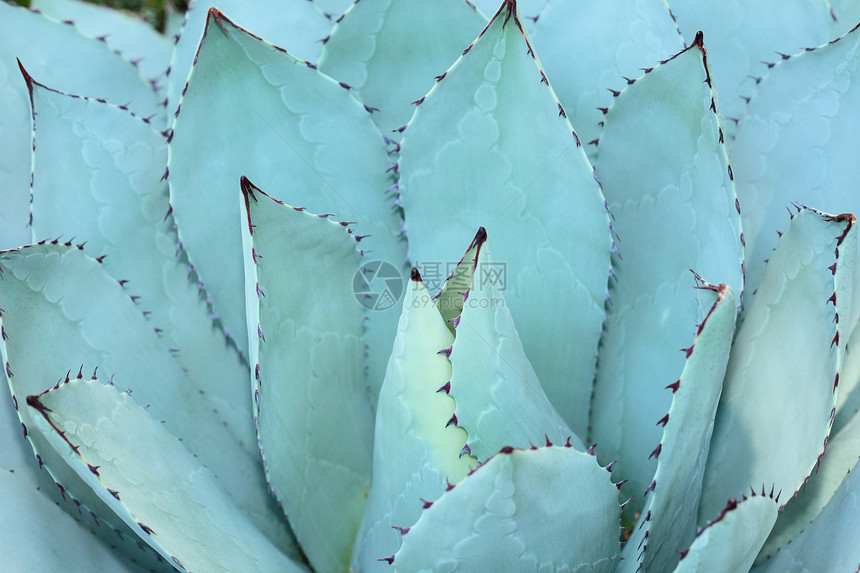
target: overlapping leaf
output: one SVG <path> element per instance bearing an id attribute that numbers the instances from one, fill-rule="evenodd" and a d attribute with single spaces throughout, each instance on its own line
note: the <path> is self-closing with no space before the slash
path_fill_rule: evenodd
<path id="1" fill-rule="evenodd" d="M 796 214 L 771 257 L 757 294 L 746 314 L 734 342 L 716 420 L 704 481 L 704 491 L 699 515 L 700 521 L 716 513 L 728 498 L 741 496 L 750 486 L 772 490 L 783 503 L 801 487 L 823 453 L 835 411 L 837 384 L 844 339 L 840 341 L 840 304 L 852 305 L 850 289 L 840 289 L 839 284 L 852 284 L 854 268 L 840 264 L 839 251 L 856 249 L 856 231 L 853 216 L 832 217 L 804 208 Z"/>
<path id="2" fill-rule="evenodd" d="M 118 52 L 138 69 L 143 78 L 162 88 L 167 70 L 173 54 L 173 40 L 160 33 L 142 18 L 104 6 L 99 6 L 79 0 L 30 0 L 30 7 L 58 20 L 74 22 L 75 27 L 84 34 L 94 38 L 102 38 L 110 49 Z"/>
<path id="3" fill-rule="evenodd" d="M 356 221 L 355 234 L 366 236 L 360 246 L 399 271 L 403 267 L 406 246 L 398 235 L 403 223 L 382 192 L 392 183 L 385 171 L 388 161 L 384 142 L 365 109 L 344 88 L 305 63 L 238 28 L 217 11 L 210 12 L 206 33 L 176 124 L 169 152 L 169 177 L 171 202 L 179 230 L 179 237 L 214 302 L 215 310 L 240 349 L 247 350 L 241 255 L 241 219 L 235 193 L 240 177 L 245 175 L 274 196 L 315 213 L 335 213 L 340 220 Z M 382 380 L 398 317 L 397 304 L 379 307 L 368 322 L 369 367 L 367 381 L 374 397 Z"/>
<path id="4" fill-rule="evenodd" d="M 96 380 L 73 379 L 41 394 L 27 396 L 27 406 L 35 427 L 76 474 L 85 482 L 144 540 L 180 571 L 209 571 L 218 569 L 252 571 L 305 571 L 278 551 L 253 525 L 227 494 L 214 474 L 194 458 L 173 435 L 131 400 L 130 396 Z"/>
<path id="5" fill-rule="evenodd" d="M 784 230 L 783 209 L 792 202 L 801 202 L 831 213 L 860 212 L 860 202 L 853 191 L 860 173 L 860 166 L 854 159 L 860 152 L 854 127 L 860 119 L 860 31 L 856 29 L 843 38 L 813 51 L 807 51 L 777 64 L 761 82 L 741 124 L 733 147 L 738 192 L 743 210 L 743 222 L 748 242 L 748 274 L 751 285 L 757 285 L 764 271 L 765 261 L 776 244 L 778 229 Z M 860 315 L 858 307 L 852 322 Z"/>
<path id="6" fill-rule="evenodd" d="M 371 404 L 365 388 L 362 344 L 364 309 L 353 292 L 353 277 L 361 262 L 354 233 L 341 224 L 273 200 L 242 178 L 244 208 L 242 233 L 249 340 L 259 441 L 268 482 L 283 506 L 298 540 L 315 569 L 329 571 L 346 570 L 369 491 L 373 442 Z"/>
<path id="7" fill-rule="evenodd" d="M 602 195 L 587 159 L 560 104 L 547 84 L 516 11 L 516 2 L 506 1 L 484 32 L 421 101 L 404 134 L 400 164 L 402 204 L 406 212 L 419 214 L 407 220 L 410 258 L 429 285 L 444 278 L 447 267 L 455 264 L 477 225 L 484 225 L 495 238 L 495 259 L 505 268 L 505 297 L 520 332 L 525 349 L 547 393 L 564 418 L 579 435 L 585 433 L 598 339 L 602 328 L 612 240 Z M 567 292 L 562 302 L 547 293 Z"/>
<path id="8" fill-rule="evenodd" d="M 689 550 L 685 550 L 675 573 L 691 573 L 706 569 L 715 573 L 733 573 L 739 571 L 748 571 L 774 523 L 777 517 L 779 505 L 774 499 L 765 494 L 757 495 L 753 491 L 750 497 L 745 496 L 739 501 L 730 499 L 722 511 L 697 536 Z"/>
<path id="9" fill-rule="evenodd" d="M 740 215 L 717 116 L 702 36 L 692 46 L 655 68 L 620 93 L 606 115 L 606 124 L 600 142 L 597 168 L 620 239 L 621 257 L 614 261 L 618 283 L 612 284 L 606 336 L 602 344 L 592 407 L 592 440 L 600 444 L 598 452 L 606 462 L 619 459 L 618 471 L 628 480 L 626 495 L 635 495 L 630 508 L 641 511 L 643 494 L 653 477 L 657 461 L 649 455 L 661 438 L 661 429 L 653 424 L 669 410 L 672 396 L 662 389 L 677 379 L 684 366 L 685 352 L 678 352 L 692 341 L 696 325 L 712 304 L 697 297 L 690 268 L 716 283 L 728 284 L 743 297 L 743 239 L 740 226 Z"/>
<path id="10" fill-rule="evenodd" d="M 620 511 L 617 501 L 617 491 L 604 468 L 600 467 L 593 456 L 570 447 L 553 446 L 528 450 L 504 449 L 455 487 L 427 507 L 418 522 L 404 535 L 402 548 L 391 558 L 395 571 L 443 570 L 448 571 L 510 570 L 513 565 L 518 571 L 563 570 L 613 571 L 617 561 L 619 546 L 617 535 Z"/>
<path id="11" fill-rule="evenodd" d="M 319 64 L 320 70 L 354 87 L 365 104 L 379 109 L 372 117 L 385 134 L 406 123 L 413 113 L 412 102 L 422 97 L 433 85 L 434 77 L 445 71 L 486 24 L 486 19 L 470 4 L 463 0 L 437 0 L 433 2 L 415 2 L 411 0 L 367 0 L 357 3 L 338 21 L 323 49 Z"/>
<path id="12" fill-rule="evenodd" d="M 601 132 L 603 117 L 601 109 L 611 106 L 613 92 L 622 90 L 626 84 L 625 79 L 638 77 L 643 69 L 649 68 L 683 49 L 685 44 L 665 2 L 648 0 L 603 0 L 599 2 L 548 2 L 534 25 L 533 38 L 548 76 L 578 135 L 583 142 L 596 142 Z M 591 160 L 596 158 L 598 150 L 594 144 L 585 146 Z"/>
<path id="13" fill-rule="evenodd" d="M 687 548 L 693 540 L 696 529 L 697 510 L 714 419 L 734 333 L 736 306 L 735 294 L 725 285 L 714 286 L 704 283 L 699 288 L 712 293 L 713 303 L 699 328 L 680 378 L 669 387 L 673 393 L 672 405 L 667 414 L 656 423 L 664 428 L 662 438 L 650 456 L 658 459 L 656 472 L 646 495 L 646 505 L 623 550 L 619 572 L 639 571 L 670 571 L 677 565 L 680 551 Z"/>
<path id="14" fill-rule="evenodd" d="M 252 418 L 247 365 L 241 360 L 235 348 L 227 343 L 220 328 L 214 325 L 204 295 L 191 280 L 184 257 L 177 251 L 177 239 L 172 217 L 168 216 L 167 183 L 160 179 L 168 156 L 166 138 L 145 122 L 123 110 L 97 101 L 60 94 L 31 80 L 34 122 L 33 199 L 33 233 L 36 238 L 63 236 L 87 243 L 87 250 L 104 256 L 103 268 L 139 300 L 164 343 L 175 350 L 175 356 L 193 384 L 205 392 L 205 398 L 248 450 L 255 455 L 257 449 Z"/>
<path id="15" fill-rule="evenodd" d="M 485 230 L 481 228 L 467 253 L 445 286 L 437 304 L 441 311 L 459 299 L 460 312 L 448 321 L 455 326 L 456 339 L 444 351 L 450 354 L 452 373 L 446 390 L 456 401 L 455 419 L 468 431 L 468 448 L 482 462 L 507 445 L 523 448 L 551 443 L 572 445 L 583 452 L 586 448 L 580 438 L 574 434 L 549 401 L 524 351 L 511 316 L 498 275 L 491 271 L 499 266 L 491 256 Z M 464 287 L 458 286 L 460 277 L 468 279 Z"/>
<path id="16" fill-rule="evenodd" d="M 0 110 L 0 186 L 3 208 L 0 212 L 0 249 L 13 248 L 30 242 L 28 225 L 29 211 L 29 168 L 31 119 L 26 83 L 19 73 L 16 58 L 32 73 L 48 84 L 69 92 L 103 98 L 118 105 L 126 104 L 143 117 L 164 112 L 158 108 L 158 97 L 152 88 L 140 78 L 135 68 L 107 47 L 105 43 L 82 35 L 74 27 L 6 2 L 0 2 L 0 101 L 4 102 Z"/>
<path id="17" fill-rule="evenodd" d="M 450 346 L 453 339 L 416 271 L 408 287 L 389 365 L 378 403 L 374 450 L 374 479 L 353 555 L 353 568 L 360 571 L 387 570 L 389 565 L 381 559 L 399 550 L 401 537 L 421 516 L 422 500 L 436 499 L 445 491 L 448 484 L 456 484 L 472 469 L 477 468 L 477 460 L 464 451 L 467 436 L 454 415 L 454 401 L 444 390 L 451 377 L 451 364 L 440 350 Z"/>
<path id="18" fill-rule="evenodd" d="M 716 91 L 720 94 L 720 112 L 726 120 L 727 137 L 731 139 L 735 131 L 736 122 L 744 116 L 746 99 L 754 94 L 756 81 L 765 74 L 771 63 L 779 59 L 781 54 L 793 54 L 805 48 L 818 46 L 830 40 L 832 18 L 826 2 L 816 0 L 786 3 L 779 0 L 763 0 L 752 2 L 741 0 L 727 0 L 719 2 L 703 2 L 699 0 L 671 0 L 670 4 L 681 32 L 686 37 L 691 37 L 699 30 L 703 31 L 712 57 Z"/>
<path id="19" fill-rule="evenodd" d="M 70 244 L 43 243 L 13 251 L 0 252 L 0 298 L 3 302 L 2 327 L 6 336 L 0 348 L 4 362 L 4 374 L 17 404 L 20 421 L 26 429 L 34 422 L 25 405 L 27 396 L 41 392 L 56 379 L 56 372 L 78 364 L 84 370 L 99 368 L 102 378 L 116 373 L 124 387 L 132 389 L 143 405 L 173 433 L 217 475 L 223 486 L 257 526 L 280 547 L 288 551 L 293 543 L 280 517 L 280 511 L 267 494 L 258 459 L 243 448 L 188 382 L 179 366 L 142 314 L 115 280 L 107 275 L 98 263 Z M 39 433 L 28 432 L 31 443 L 54 479 L 101 519 L 109 520 L 111 513 L 52 451 Z"/>

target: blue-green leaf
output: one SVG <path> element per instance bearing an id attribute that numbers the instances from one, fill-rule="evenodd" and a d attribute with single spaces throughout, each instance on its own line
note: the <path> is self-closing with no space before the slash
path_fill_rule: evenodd
<path id="1" fill-rule="evenodd" d="M 30 138 L 31 122 L 26 82 L 18 70 L 17 58 L 29 72 L 48 84 L 71 93 L 103 98 L 118 105 L 128 104 L 129 108 L 144 117 L 163 112 L 158 106 L 158 96 L 152 88 L 140 78 L 135 68 L 109 49 L 104 42 L 82 35 L 74 27 L 6 2 L 0 2 L 0 101 L 4 102 L 0 108 L 0 196 L 3 208 L 0 212 L 0 250 L 31 243 L 28 227 L 29 213 Z"/>
<path id="2" fill-rule="evenodd" d="M 404 535 L 402 548 L 390 558 L 396 571 L 412 572 L 423 571 L 564 571 L 587 570 L 595 573 L 613 571 L 619 552 L 618 529 L 620 514 L 616 490 L 607 471 L 599 466 L 593 456 L 570 447 L 555 446 L 524 450 L 505 448 L 436 501 L 425 503 L 425 510 L 416 524 Z"/>
<path id="3" fill-rule="evenodd" d="M 650 455 L 658 460 L 656 472 L 646 494 L 646 505 L 624 548 L 619 572 L 643 571 L 670 571 L 677 565 L 680 551 L 688 547 L 693 540 L 696 529 L 697 510 L 715 415 L 731 346 L 737 313 L 735 295 L 726 285 L 715 286 L 704 282 L 699 288 L 713 295 L 714 302 L 700 326 L 680 378 L 670 386 L 673 394 L 672 405 L 667 414 L 656 423 L 664 427 L 662 439 Z"/>
<path id="4" fill-rule="evenodd" d="M 486 231 L 482 227 L 454 274 L 452 285 L 446 284 L 444 294 L 457 293 L 462 311 L 448 322 L 456 325 L 456 338 L 449 347 L 452 372 L 447 390 L 456 402 L 455 419 L 467 430 L 469 451 L 482 462 L 506 446 L 522 448 L 550 443 L 567 444 L 584 451 L 585 447 L 580 438 L 574 434 L 549 401 L 525 353 L 506 302 L 498 275 L 491 272 L 500 266 L 491 256 Z M 469 277 L 464 288 L 457 286 L 461 268 Z M 439 297 L 439 307 L 450 305 L 450 298 Z"/>
<path id="5" fill-rule="evenodd" d="M 60 456 L 143 541 L 151 546 L 179 571 L 211 571 L 223 568 L 229 571 L 305 571 L 282 554 L 254 526 L 227 494 L 214 474 L 193 457 L 174 436 L 133 401 L 128 393 L 120 393 L 114 386 L 78 378 L 59 385 L 40 394 L 26 397 L 28 409 L 37 429 Z"/>
<path id="6" fill-rule="evenodd" d="M 641 70 L 650 68 L 684 48 L 685 44 L 666 4 L 658 0 L 602 0 L 598 2 L 549 2 L 534 25 L 533 38 L 548 77 L 570 117 L 570 121 L 583 142 L 596 142 L 602 130 L 603 115 L 600 109 L 609 107 L 613 100 L 612 94 L 623 89 L 627 83 L 641 74 Z M 585 146 L 591 160 L 595 159 L 598 151 L 594 143 Z"/>
<path id="7" fill-rule="evenodd" d="M 420 213 L 421 217 L 406 217 L 410 257 L 429 287 L 439 287 L 447 265 L 454 265 L 479 224 L 484 226 L 495 238 L 494 251 L 505 286 L 505 297 L 522 338 L 525 351 L 552 402 L 576 434 L 585 434 L 598 342 L 602 330 L 612 239 L 602 195 L 587 159 L 558 100 L 548 85 L 517 15 L 515 2 L 505 2 L 487 28 L 420 103 L 404 134 L 400 164 L 402 201 L 406 213 Z"/>
<path id="8" fill-rule="evenodd" d="M 840 342 L 840 305 L 851 305 L 851 292 L 837 287 L 845 279 L 852 284 L 854 268 L 840 264 L 839 251 L 856 249 L 853 216 L 831 217 L 807 208 L 800 208 L 772 254 L 757 294 L 746 314 L 734 342 L 716 420 L 704 481 L 704 488 L 699 517 L 700 521 L 716 513 L 729 497 L 739 497 L 750 485 L 771 490 L 785 503 L 803 484 L 823 452 L 835 412 L 838 375 L 845 341 Z"/>
<path id="9" fill-rule="evenodd" d="M 465 452 L 466 432 L 458 426 L 454 410 L 455 403 L 445 390 L 451 378 L 451 364 L 442 350 L 449 347 L 454 340 L 422 282 L 416 270 L 407 289 L 397 335 L 377 408 L 372 488 L 353 554 L 353 568 L 360 571 L 385 570 L 389 567 L 381 558 L 399 550 L 401 534 L 421 517 L 421 499 L 436 499 L 445 491 L 448 484 L 457 484 L 471 470 L 477 468 L 477 460 Z"/>
<path id="10" fill-rule="evenodd" d="M 432 2 L 416 2 L 412 0 L 366 0 L 356 3 L 335 26 L 323 49 L 319 64 L 320 70 L 354 87 L 363 103 L 378 109 L 372 117 L 385 134 L 406 123 L 414 112 L 411 103 L 418 100 L 433 86 L 435 76 L 443 73 L 486 25 L 486 19 L 471 5 L 464 0 L 436 0 Z"/>
<path id="11" fill-rule="evenodd" d="M 597 452 L 605 462 L 619 460 L 617 471 L 629 481 L 623 493 L 634 496 L 630 510 L 642 510 L 642 495 L 651 481 L 658 461 L 649 455 L 661 438 L 662 430 L 654 424 L 668 411 L 673 396 L 663 389 L 678 378 L 684 366 L 685 352 L 678 352 L 693 340 L 696 325 L 711 306 L 710 296 L 704 302 L 691 287 L 695 285 L 690 268 L 714 283 L 729 285 L 742 301 L 743 277 L 743 240 L 738 207 L 714 102 L 707 57 L 700 36 L 692 46 L 654 68 L 623 91 L 608 110 L 600 142 L 597 168 L 619 237 L 621 256 L 614 261 L 617 283 L 612 284 L 605 339 L 602 343 L 592 406 L 591 439 L 601 445 Z"/>
<path id="12" fill-rule="evenodd" d="M 247 350 L 242 259 L 240 206 L 236 199 L 238 181 L 244 175 L 277 198 L 319 214 L 334 213 L 341 220 L 355 221 L 355 234 L 365 236 L 360 247 L 399 272 L 404 266 L 406 246 L 399 234 L 403 223 L 384 191 L 393 181 L 385 171 L 389 160 L 383 139 L 364 108 L 340 85 L 303 62 L 239 28 L 217 11 L 213 11 L 175 127 L 169 151 L 170 200 L 178 226 L 180 239 L 213 300 L 215 310 L 240 349 Z M 369 348 L 367 382 L 374 398 L 381 384 L 398 319 L 397 300 L 377 306 L 368 325 L 367 343 Z"/>
<path id="13" fill-rule="evenodd" d="M 741 571 L 748 571 L 774 523 L 777 517 L 779 505 L 773 498 L 765 494 L 758 495 L 753 491 L 750 497 L 745 496 L 739 501 L 730 499 L 718 516 L 699 533 L 690 548 L 684 551 L 675 573 L 694 573 L 700 571 L 705 571 L 716 573 L 735 573 Z"/>
<path id="14" fill-rule="evenodd" d="M 718 2 L 703 2 L 699 0 L 671 0 L 670 4 L 681 32 L 686 38 L 692 38 L 698 30 L 703 32 L 713 64 L 715 87 L 720 96 L 720 113 L 726 120 L 727 138 L 731 139 L 737 122 L 745 113 L 746 98 L 753 95 L 756 83 L 781 53 L 792 54 L 804 48 L 821 45 L 830 39 L 832 20 L 826 2 L 818 0 L 795 2 L 786 2 L 779 0 L 758 0 L 754 2 L 743 0 L 725 0 Z"/>
<path id="15" fill-rule="evenodd" d="M 371 404 L 365 388 L 362 344 L 364 309 L 354 294 L 353 278 L 361 263 L 355 235 L 345 225 L 275 201 L 242 178 L 243 217 L 242 233 L 249 340 L 259 442 L 268 481 L 275 495 L 283 505 L 297 539 L 315 569 L 322 571 L 346 570 L 370 486 L 373 433 Z"/>
<path id="16" fill-rule="evenodd" d="M 214 325 L 204 294 L 189 274 L 184 254 L 178 251 L 173 219 L 169 215 L 167 183 L 161 179 L 167 159 L 166 137 L 125 110 L 94 100 L 61 94 L 32 81 L 35 147 L 33 165 L 33 238 L 65 236 L 87 244 L 87 251 L 104 255 L 103 268 L 137 298 L 164 342 L 169 346 L 191 380 L 251 454 L 257 451 L 248 386 L 248 366 L 241 359 L 235 347 L 227 343 L 219 326 Z"/>
<path id="17" fill-rule="evenodd" d="M 775 556 L 753 571 L 757 573 L 803 573 L 817 571 L 850 571 L 856 568 L 860 558 L 860 546 L 857 542 L 857 525 L 860 519 L 860 461 L 853 466 L 827 505 L 793 542 L 779 551 Z"/>

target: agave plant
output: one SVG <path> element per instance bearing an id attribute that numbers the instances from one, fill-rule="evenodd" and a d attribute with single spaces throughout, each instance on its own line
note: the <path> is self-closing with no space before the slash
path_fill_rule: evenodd
<path id="1" fill-rule="evenodd" d="M 857 228 L 855 199 L 860 53 L 860 13 L 852 2 L 749 3 L 522 0 L 475 6 L 462 0 L 336 0 L 198 3 L 189 8 L 175 42 L 126 15 L 72 0 L 34 0 L 31 10 L 0 3 L 2 227 L 0 231 L 0 348 L 10 393 L 2 395 L 1 548 L 11 570 L 348 571 L 719 571 L 856 570 L 860 563 L 856 463 L 860 454 L 860 360 L 855 349 Z"/>

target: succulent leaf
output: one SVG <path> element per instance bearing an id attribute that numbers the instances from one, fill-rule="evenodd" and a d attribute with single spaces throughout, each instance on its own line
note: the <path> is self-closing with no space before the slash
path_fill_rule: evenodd
<path id="1" fill-rule="evenodd" d="M 549 0 L 517 0 L 519 10 L 523 17 L 523 23 L 528 26 L 533 25 L 535 21 L 549 3 Z M 486 16 L 492 16 L 499 9 L 499 0 L 475 0 L 477 1 L 468 0 L 473 4 Z"/>
<path id="2" fill-rule="evenodd" d="M 65 370 L 71 365 L 80 365 L 81 370 L 98 369 L 105 378 L 117 373 L 125 389 L 133 389 L 138 400 L 175 435 L 213 471 L 238 505 L 245 510 L 257 526 L 280 547 L 287 548 L 292 544 L 277 507 L 266 493 L 263 473 L 256 458 L 243 448 L 188 382 L 178 364 L 123 288 L 103 271 L 100 264 L 74 246 L 50 242 L 0 253 L 0 298 L 3 302 L 2 326 L 6 336 L 0 347 L 5 365 L 4 374 L 18 407 L 19 418 L 25 429 L 32 425 L 32 417 L 26 406 L 26 396 L 39 393 L 55 379 L 56 372 Z M 57 482 L 97 516 L 110 521 L 110 512 L 53 453 L 39 433 L 26 431 L 34 450 Z"/>
<path id="3" fill-rule="evenodd" d="M 677 379 L 684 366 L 685 352 L 679 352 L 695 337 L 695 326 L 711 306 L 710 295 L 703 301 L 688 269 L 693 269 L 713 282 L 730 285 L 742 300 L 743 278 L 743 240 L 740 217 L 720 126 L 715 111 L 707 58 L 700 35 L 694 44 L 641 77 L 619 95 L 607 113 L 596 166 L 620 239 L 621 256 L 614 260 L 617 282 L 610 287 L 611 301 L 592 402 L 591 439 L 602 447 L 597 451 L 603 462 L 619 460 L 618 472 L 629 481 L 622 493 L 633 496 L 630 513 L 642 510 L 642 494 L 651 482 L 658 461 L 649 455 L 661 437 L 662 430 L 653 423 L 668 411 L 673 396 L 663 388 Z M 671 133 L 672 145 L 659 144 L 660 133 Z"/>
<path id="4" fill-rule="evenodd" d="M 125 286 L 125 290 L 139 299 L 139 305 L 145 309 L 152 324 L 186 372 L 192 384 L 205 392 L 205 397 L 249 452 L 256 455 L 257 447 L 247 383 L 249 370 L 234 346 L 227 344 L 220 327 L 215 326 L 204 296 L 196 282 L 191 282 L 184 256 L 177 251 L 177 236 L 169 209 L 167 183 L 160 179 L 168 156 L 166 138 L 141 119 L 119 108 L 94 100 L 61 94 L 31 80 L 34 124 L 33 195 L 33 238 L 68 236 L 87 244 L 87 251 L 105 255 L 102 268 Z"/>
<path id="5" fill-rule="evenodd" d="M 174 436 L 133 401 L 129 395 L 96 380 L 73 379 L 41 394 L 27 396 L 27 406 L 35 427 L 73 470 L 147 543 L 155 549 L 179 571 L 208 571 L 220 569 L 231 571 L 304 571 L 277 550 L 256 528 L 225 492 L 216 476 L 193 457 Z"/>
<path id="6" fill-rule="evenodd" d="M 10 571 L 77 571 L 98 570 L 122 573 L 141 573 L 147 570 L 127 560 L 81 527 L 73 518 L 51 502 L 46 496 L 24 478 L 4 468 L 0 470 L 0 505 L 3 509 L 4 519 L 0 526 L 0 552 L 3 556 L 3 567 Z M 46 540 L 54 550 L 45 550 Z"/>
<path id="7" fill-rule="evenodd" d="M 435 76 L 444 72 L 488 22 L 473 6 L 464 0 L 436 0 L 432 2 L 416 2 L 412 0 L 365 0 L 355 4 L 334 27 L 319 62 L 319 70 L 354 87 L 363 103 L 378 109 L 372 118 L 385 134 L 409 121 L 415 107 L 409 103 L 420 99 L 433 85 Z"/>
<path id="8" fill-rule="evenodd" d="M 743 209 L 743 222 L 748 244 L 748 276 L 753 289 L 764 272 L 764 263 L 777 241 L 776 230 L 782 227 L 783 208 L 792 201 L 812 205 L 831 213 L 860 212 L 860 204 L 853 190 L 860 175 L 860 164 L 853 160 L 860 154 L 860 148 L 853 127 L 860 119 L 860 30 L 856 29 L 837 41 L 779 62 L 761 82 L 741 124 L 733 147 L 738 193 Z M 860 316 L 860 305 L 855 305 L 853 317 L 844 324 L 855 324 Z"/>
<path id="9" fill-rule="evenodd" d="M 374 450 L 373 482 L 368 503 L 357 538 L 353 559 L 353 569 L 362 571 L 385 570 L 389 566 L 379 557 L 393 554 L 399 549 L 401 536 L 421 517 L 421 499 L 437 499 L 449 485 L 459 483 L 469 471 L 477 467 L 477 460 L 464 451 L 467 436 L 454 415 L 455 402 L 445 389 L 451 378 L 451 364 L 441 349 L 449 348 L 454 340 L 416 271 L 407 289 L 397 335 L 378 403 Z"/>
<path id="10" fill-rule="evenodd" d="M 828 441 L 826 455 L 822 457 L 821 463 L 798 496 L 788 502 L 779 517 L 757 560 L 760 563 L 778 551 L 790 546 L 794 541 L 816 518 L 833 498 L 834 494 L 839 487 L 847 472 L 852 472 L 860 456 L 860 415 L 856 415 L 838 433 L 834 431 Z M 835 567 L 830 570 L 839 570 Z M 788 553 L 800 553 L 794 551 Z"/>
<path id="11" fill-rule="evenodd" d="M 507 447 L 425 509 L 417 523 L 404 535 L 402 547 L 392 558 L 395 571 L 509 571 L 514 563 L 517 571 L 569 570 L 612 571 L 619 556 L 618 528 L 620 513 L 616 489 L 609 478 L 610 474 L 596 463 L 594 456 L 568 447 L 553 446 L 526 450 L 517 450 Z"/>
<path id="12" fill-rule="evenodd" d="M 492 271 L 497 265 L 491 255 L 483 227 L 451 277 L 455 282 L 466 272 L 471 279 L 459 295 L 462 311 L 451 323 L 456 322 L 456 336 L 450 351 L 452 370 L 448 391 L 456 403 L 455 415 L 467 432 L 469 449 L 480 461 L 484 461 L 507 445 L 522 448 L 550 443 L 569 444 L 583 452 L 586 448 L 580 438 L 574 434 L 549 401 L 531 364 L 525 354 L 502 290 Z M 442 289 L 446 294 L 460 287 L 450 285 Z M 445 299 L 439 297 L 440 309 L 445 303 Z"/>
<path id="13" fill-rule="evenodd" d="M 373 257 L 401 271 L 407 248 L 398 234 L 403 222 L 382 191 L 392 183 L 385 171 L 388 160 L 385 145 L 368 112 L 342 86 L 288 54 L 235 26 L 221 13 L 213 10 L 194 70 L 177 119 L 169 153 L 170 197 L 181 241 L 214 302 L 215 309 L 239 348 L 247 352 L 241 236 L 240 206 L 236 199 L 236 183 L 244 175 L 274 196 L 317 213 L 336 213 L 341 220 L 356 221 L 355 234 L 368 236 L 361 243 L 362 250 L 372 251 Z M 374 400 L 382 381 L 398 315 L 395 304 L 378 306 L 368 324 L 368 382 Z M 201 171 L 193 157 L 210 167 Z"/>
<path id="14" fill-rule="evenodd" d="M 856 249 L 856 231 L 851 232 L 855 219 L 852 215 L 831 217 L 807 208 L 799 208 L 787 231 L 781 238 L 771 258 L 757 293 L 735 338 L 718 411 L 705 476 L 699 521 L 716 513 L 727 498 L 741 496 L 749 486 L 771 488 L 784 503 L 803 485 L 822 455 L 834 416 L 841 354 L 839 315 L 842 302 L 835 299 L 836 285 L 844 278 L 853 279 L 854 268 L 840 264 L 838 253 L 842 249 Z"/>
<path id="15" fill-rule="evenodd" d="M 851 571 L 860 561 L 860 546 L 857 542 L 857 525 L 860 520 L 860 464 L 856 462 L 826 506 L 792 543 L 779 551 L 776 555 L 759 567 L 752 570 L 756 573 L 799 573 L 818 570 L 825 571 Z"/>
<path id="16" fill-rule="evenodd" d="M 704 570 L 716 573 L 733 573 L 739 571 L 748 571 L 777 517 L 779 505 L 776 501 L 767 495 L 756 495 L 754 491 L 750 497 L 744 496 L 741 501 L 730 499 L 718 516 L 699 533 L 689 550 L 685 551 L 675 573 L 691 573 Z"/>
<path id="17" fill-rule="evenodd" d="M 361 264 L 354 233 L 342 224 L 274 200 L 242 178 L 242 199 L 245 207 L 243 233 L 248 328 L 258 435 L 266 476 L 277 499 L 283 506 L 297 539 L 313 566 L 320 571 L 346 570 L 370 486 L 374 423 L 364 381 L 362 336 L 364 312 L 353 291 L 353 276 Z"/>
<path id="18" fill-rule="evenodd" d="M 658 459 L 656 472 L 645 496 L 646 505 L 623 550 L 618 572 L 639 571 L 672 571 L 678 563 L 680 551 L 688 547 L 693 540 L 696 529 L 697 510 L 714 419 L 731 347 L 737 313 L 734 292 L 725 285 L 712 285 L 703 282 L 699 288 L 705 293 L 712 293 L 713 303 L 699 329 L 678 382 L 672 384 L 672 405 L 667 414 L 656 424 L 664 426 L 663 436 L 651 455 Z"/>
<path id="19" fill-rule="evenodd" d="M 208 32 L 210 12 L 214 7 L 245 29 L 255 31 L 258 36 L 286 49 L 298 57 L 310 61 L 316 61 L 321 52 L 322 40 L 329 34 L 332 24 L 322 11 L 318 10 L 313 1 L 303 0 L 265 0 L 250 2 L 243 0 L 206 0 L 191 3 L 185 17 L 185 22 L 173 54 L 168 79 L 168 114 L 174 113 L 177 109 L 191 71 L 199 54 L 199 45 Z M 231 25 L 224 21 L 226 31 Z"/>
<path id="20" fill-rule="evenodd" d="M 496 260 L 505 265 L 505 297 L 520 332 L 526 352 L 554 405 L 577 434 L 585 434 L 597 345 L 602 328 L 611 242 L 608 217 L 594 173 L 556 97 L 547 84 L 516 11 L 516 2 L 506 1 L 486 29 L 420 103 L 404 134 L 400 163 L 402 202 L 405 211 L 422 214 L 408 220 L 409 254 L 428 286 L 445 276 L 437 270 L 456 262 L 478 223 L 494 233 Z M 545 293 L 566 292 L 563 302 Z M 439 125 L 448 125 L 454 128 L 439 130 Z"/>
<path id="21" fill-rule="evenodd" d="M 533 38 L 546 72 L 578 135 L 583 142 L 596 142 L 601 134 L 604 116 L 601 110 L 612 105 L 613 93 L 622 90 L 630 80 L 639 76 L 642 69 L 646 69 L 678 52 L 686 46 L 665 2 L 646 0 L 603 0 L 599 2 L 549 2 L 534 25 Z M 599 151 L 594 144 L 584 147 L 593 162 Z"/>
<path id="22" fill-rule="evenodd" d="M 139 76 L 136 69 L 117 54 L 108 49 L 104 42 L 82 35 L 74 27 L 7 2 L 0 2 L 0 99 L 3 103 L 0 109 L 0 192 L 3 208 L 0 212 L 0 249 L 13 248 L 30 242 L 27 226 L 29 217 L 29 185 L 30 149 L 29 136 L 31 125 L 26 82 L 19 76 L 17 58 L 28 71 L 49 84 L 70 92 L 104 98 L 116 104 L 129 104 L 129 108 L 144 117 L 159 113 L 157 95 Z"/>
<path id="23" fill-rule="evenodd" d="M 715 87 L 720 96 L 720 113 L 726 120 L 726 135 L 730 144 L 738 120 L 744 116 L 747 98 L 753 95 L 756 83 L 782 54 L 792 54 L 807 46 L 818 46 L 830 40 L 832 19 L 826 3 L 818 0 L 788 3 L 777 0 L 762 0 L 755 2 L 740 0 L 727 0 L 719 2 L 692 0 L 669 0 L 681 33 L 689 39 L 699 30 L 703 31 L 712 57 Z"/>
<path id="24" fill-rule="evenodd" d="M 860 4 L 851 0 L 827 0 L 831 8 L 831 13 L 833 20 L 832 37 L 836 38 L 845 34 L 853 28 L 860 19 Z"/>
<path id="25" fill-rule="evenodd" d="M 74 22 L 75 27 L 83 34 L 98 39 L 102 38 L 110 49 L 118 52 L 138 69 L 143 78 L 151 82 L 153 86 L 166 87 L 162 85 L 173 54 L 173 40 L 155 30 L 151 25 L 141 18 L 106 6 L 100 6 L 79 0 L 31 0 L 29 7 L 57 20 Z"/>

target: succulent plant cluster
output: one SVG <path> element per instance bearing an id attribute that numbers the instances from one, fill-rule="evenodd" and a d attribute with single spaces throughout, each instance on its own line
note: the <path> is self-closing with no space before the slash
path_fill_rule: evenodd
<path id="1" fill-rule="evenodd" d="M 860 351 L 856 218 L 860 172 L 860 7 L 849 0 L 733 1 L 669 0 L 484 0 L 320 0 L 196 2 L 159 32 L 127 14 L 73 0 L 32 0 L 30 9 L 0 2 L 0 352 L 10 393 L 0 393 L 0 555 L 13 571 L 774 571 L 856 571 L 860 565 Z"/>

